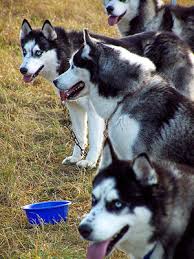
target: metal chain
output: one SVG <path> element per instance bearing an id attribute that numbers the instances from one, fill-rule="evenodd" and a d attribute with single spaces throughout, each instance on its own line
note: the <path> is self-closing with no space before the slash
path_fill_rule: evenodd
<path id="1" fill-rule="evenodd" d="M 63 126 L 66 128 L 67 128 L 70 133 L 71 138 L 79 148 L 81 153 L 81 156 L 85 156 L 87 154 L 85 150 L 86 149 L 83 149 L 80 145 L 78 140 L 72 128 L 71 122 L 70 122 L 71 120 L 69 118 L 69 113 L 67 113 L 65 108 L 63 104 L 62 103 L 62 108 L 65 115 L 66 116 L 68 116 L 68 125 Z"/>

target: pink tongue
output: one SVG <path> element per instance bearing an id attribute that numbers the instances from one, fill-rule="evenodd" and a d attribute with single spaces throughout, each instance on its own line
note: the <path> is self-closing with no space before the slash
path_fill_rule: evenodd
<path id="1" fill-rule="evenodd" d="M 24 83 L 28 83 L 32 81 L 32 76 L 30 75 L 24 75 L 23 80 L 26 82 Z"/>
<path id="2" fill-rule="evenodd" d="M 111 26 L 113 26 L 118 23 L 119 17 L 120 16 L 109 16 L 108 19 L 108 24 Z"/>
<path id="3" fill-rule="evenodd" d="M 109 245 L 110 241 L 108 240 L 109 241 L 98 242 L 100 243 L 95 243 L 91 245 L 89 245 L 87 252 L 87 259 L 103 259 L 105 257 L 108 245 Z"/>

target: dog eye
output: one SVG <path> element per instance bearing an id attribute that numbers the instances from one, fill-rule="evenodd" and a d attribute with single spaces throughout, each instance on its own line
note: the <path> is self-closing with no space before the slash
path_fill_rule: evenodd
<path id="1" fill-rule="evenodd" d="M 35 56 L 40 57 L 41 56 L 43 52 L 41 50 L 37 50 L 36 52 L 35 50 Z"/>
<path id="2" fill-rule="evenodd" d="M 23 51 L 23 56 L 26 56 L 27 52 L 24 48 Z"/>
<path id="3" fill-rule="evenodd" d="M 98 202 L 95 196 L 92 195 L 92 207 L 94 207 L 97 203 Z"/>
<path id="4" fill-rule="evenodd" d="M 124 203 L 119 200 L 115 200 L 111 202 L 108 202 L 106 206 L 109 211 L 117 211 L 121 210 L 124 206 Z"/>
<path id="5" fill-rule="evenodd" d="M 118 0 L 121 2 L 125 3 L 127 0 Z"/>

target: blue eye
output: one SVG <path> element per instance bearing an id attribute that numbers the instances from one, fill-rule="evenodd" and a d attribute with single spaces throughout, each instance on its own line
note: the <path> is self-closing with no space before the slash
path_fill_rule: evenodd
<path id="1" fill-rule="evenodd" d="M 35 56 L 40 57 L 41 56 L 43 52 L 41 50 L 37 50 L 36 52 L 35 50 Z"/>
<path id="2" fill-rule="evenodd" d="M 124 206 L 124 203 L 119 200 L 114 200 L 110 202 L 109 202 L 106 204 L 107 210 L 112 211 L 119 211 L 124 208 L 125 204 Z"/>
<path id="3" fill-rule="evenodd" d="M 120 209 L 123 205 L 119 200 L 117 201 L 115 201 L 115 207 L 118 209 Z"/>

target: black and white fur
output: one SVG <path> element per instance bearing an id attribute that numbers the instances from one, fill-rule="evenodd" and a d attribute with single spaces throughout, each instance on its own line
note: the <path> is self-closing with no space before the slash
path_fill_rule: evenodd
<path id="1" fill-rule="evenodd" d="M 20 34 L 21 44 L 24 54 L 27 49 L 29 53 L 23 58 L 23 62 L 20 68 L 21 71 L 28 80 L 31 81 L 40 74 L 48 80 L 51 81 L 69 68 L 69 59 L 74 52 L 83 44 L 83 33 L 79 32 L 67 32 L 63 29 L 58 27 L 53 27 L 47 20 L 43 25 L 42 29 L 34 30 L 26 20 L 24 20 Z M 130 50 L 134 53 L 150 58 L 155 64 L 158 72 L 164 74 L 168 79 L 172 81 L 176 88 L 183 94 L 191 98 L 193 97 L 194 77 L 194 68 L 193 55 L 191 51 L 184 42 L 172 33 L 162 32 L 163 33 L 147 32 L 119 39 L 115 39 L 99 35 L 93 35 L 98 39 L 113 45 L 120 46 Z M 87 142 L 87 118 L 88 120 L 88 132 L 90 148 L 87 156 L 85 160 L 79 160 L 82 159 L 80 148 L 75 144 L 74 149 L 72 156 L 65 158 L 62 163 L 77 163 L 78 166 L 87 167 L 95 167 L 101 148 L 103 136 L 104 124 L 95 111 L 90 101 L 86 98 L 81 98 L 77 95 L 65 102 L 70 114 L 73 130 L 83 150 Z M 35 56 L 37 52 L 41 56 Z M 32 41 L 36 43 L 34 47 Z M 34 52 L 32 56 L 32 49 Z M 39 71 L 42 66 L 44 67 Z"/>
<path id="2" fill-rule="evenodd" d="M 193 226 L 194 222 L 193 214 L 194 210 L 194 170 L 190 167 L 165 161 L 153 161 L 145 154 L 138 155 L 133 161 L 123 161 L 118 159 L 108 141 L 104 148 L 105 163 L 100 170 L 93 181 L 92 200 L 92 207 L 90 211 L 81 222 L 79 226 L 79 231 L 82 237 L 91 242 L 88 251 L 87 259 L 101 259 L 103 255 L 109 255 L 116 247 L 136 259 L 143 259 L 146 255 L 150 254 L 150 259 L 193 259 L 194 246 L 193 248 L 194 236 Z M 100 256 L 95 256 L 95 254 L 100 254 Z"/>
<path id="3" fill-rule="evenodd" d="M 67 93 L 70 91 L 73 85 L 81 81 L 85 83 L 84 89 L 78 93 L 81 95 L 89 94 L 89 97 L 99 115 L 108 122 L 107 128 L 109 137 L 119 158 L 127 160 L 132 158 L 141 152 L 145 152 L 154 156 L 193 166 L 194 164 L 194 103 L 182 95 L 177 91 L 163 78 L 155 73 L 156 71 L 155 65 L 148 59 L 130 52 L 123 48 L 98 42 L 90 37 L 87 31 L 85 31 L 85 42 L 83 47 L 77 52 L 73 56 L 70 61 L 70 67 L 65 73 L 58 77 L 54 82 L 57 87 Z"/>
<path id="4" fill-rule="evenodd" d="M 83 34 L 79 32 L 67 32 L 61 28 L 52 26 L 48 20 L 43 25 L 42 29 L 32 29 L 27 20 L 24 20 L 20 32 L 20 38 L 23 55 L 23 62 L 20 67 L 20 70 L 23 75 L 26 82 L 30 82 L 39 74 L 51 82 L 58 76 L 69 68 L 69 59 L 74 51 L 80 48 L 80 47 L 83 42 Z M 104 122 L 95 111 L 93 106 L 87 96 L 74 100 L 74 98 L 65 102 L 67 108 L 68 108 L 71 119 L 73 131 L 79 143 L 80 147 L 79 146 L 75 144 L 72 155 L 63 159 L 63 164 L 70 163 L 75 163 L 80 167 L 95 167 L 101 151 L 103 138 Z M 87 145 L 87 122 L 88 124 L 89 150 L 85 159 L 83 160 L 80 148 L 81 147 L 83 151 Z"/>
<path id="5" fill-rule="evenodd" d="M 108 20 L 110 25 L 118 24 L 118 28 L 121 34 L 124 36 L 130 35 L 144 31 L 148 31 L 152 30 L 159 31 L 165 30 L 172 31 L 188 43 L 194 52 L 194 6 L 190 7 L 184 7 L 176 5 L 164 5 L 162 1 L 158 0 L 104 0 L 104 5 L 106 9 L 109 16 Z"/>

